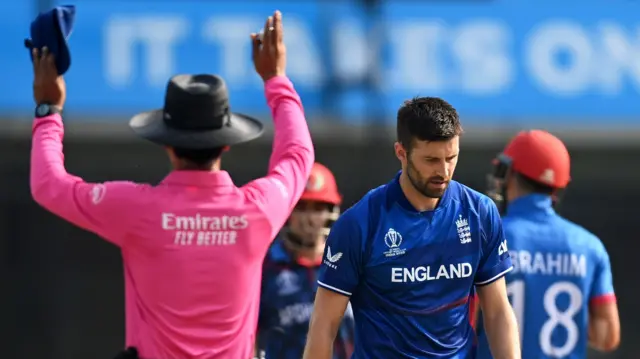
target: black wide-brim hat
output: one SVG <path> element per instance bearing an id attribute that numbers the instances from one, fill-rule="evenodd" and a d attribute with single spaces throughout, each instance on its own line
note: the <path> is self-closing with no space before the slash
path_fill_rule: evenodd
<path id="1" fill-rule="evenodd" d="M 135 133 L 144 138 L 160 145 L 189 149 L 204 149 L 228 146 L 250 141 L 257 138 L 263 133 L 264 129 L 261 122 L 249 116 L 231 112 L 227 87 L 223 79 L 215 75 L 176 75 L 169 80 L 166 90 L 164 108 L 141 113 L 135 116 L 130 120 L 129 125 Z"/>

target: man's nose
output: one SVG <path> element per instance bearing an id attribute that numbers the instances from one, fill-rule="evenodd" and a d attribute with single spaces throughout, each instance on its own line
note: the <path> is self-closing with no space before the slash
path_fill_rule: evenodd
<path id="1" fill-rule="evenodd" d="M 449 167 L 448 167 L 446 162 L 442 161 L 444 162 L 439 162 L 438 166 L 436 168 L 435 172 L 435 176 L 439 176 L 445 178 L 449 178 Z"/>
<path id="2" fill-rule="evenodd" d="M 309 219 L 311 223 L 317 226 L 318 225 L 323 225 L 326 217 L 323 212 L 319 212 L 315 211 L 309 214 Z"/>

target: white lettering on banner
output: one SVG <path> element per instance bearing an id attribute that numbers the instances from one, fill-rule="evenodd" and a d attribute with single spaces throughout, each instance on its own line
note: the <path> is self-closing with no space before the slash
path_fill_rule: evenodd
<path id="1" fill-rule="evenodd" d="M 326 70 L 322 63 L 324 59 L 320 54 L 308 27 L 304 25 L 304 21 L 301 21 L 292 16 L 287 16 L 286 20 L 286 35 L 284 38 L 287 48 L 287 73 L 299 81 L 310 87 L 318 87 L 322 84 L 323 78 L 323 74 Z"/>
<path id="2" fill-rule="evenodd" d="M 251 43 L 248 39 L 248 34 L 258 31 L 255 25 L 260 23 L 260 19 L 254 19 L 246 17 L 233 17 L 229 18 L 213 17 L 206 22 L 203 29 L 203 37 L 208 40 L 220 46 L 218 53 L 220 57 L 220 67 L 218 71 L 224 74 L 225 78 L 234 82 L 235 85 L 241 85 L 251 79 L 250 75 L 255 77 L 252 67 L 248 66 L 247 59 L 251 59 Z"/>
<path id="3" fill-rule="evenodd" d="M 387 77 L 393 89 L 434 91 L 442 89 L 448 76 L 444 73 L 444 69 L 437 56 L 440 52 L 438 46 L 444 36 L 446 30 L 443 24 L 436 22 L 403 22 L 395 24 L 390 30 L 391 64 L 390 73 Z M 343 54 L 344 59 L 349 57 Z"/>
<path id="4" fill-rule="evenodd" d="M 178 216 L 172 213 L 162 213 L 162 229 L 169 231 L 175 231 L 174 244 L 179 245 L 218 246 L 235 245 L 238 235 L 237 231 L 245 229 L 250 225 L 245 215 L 239 216 L 204 216 L 197 214 L 194 216 Z"/>
<path id="5" fill-rule="evenodd" d="M 317 88 L 324 81 L 327 70 L 324 65 L 328 60 L 338 77 L 345 81 L 361 80 L 371 65 L 378 62 L 384 65 L 379 75 L 385 77 L 385 91 L 401 90 L 422 93 L 452 91 L 475 96 L 496 96 L 510 91 L 518 76 L 524 76 L 546 93 L 556 96 L 576 96 L 588 91 L 610 96 L 619 95 L 630 83 L 640 91 L 640 27 L 627 29 L 614 22 L 602 22 L 593 27 L 562 19 L 539 23 L 525 38 L 515 39 L 510 25 L 498 19 L 474 19 L 455 25 L 432 19 L 403 21 L 386 29 L 387 33 L 374 37 L 386 40 L 390 56 L 386 62 L 376 51 L 378 45 L 370 43 L 371 35 L 383 28 L 373 26 L 368 29 L 362 23 L 345 18 L 337 20 L 329 30 L 329 56 L 321 56 L 319 39 L 313 32 L 315 23 L 306 22 L 292 14 L 286 20 L 287 31 L 285 39 L 288 52 L 288 73 L 300 87 Z M 211 69 L 236 86 L 260 88 L 260 80 L 252 71 L 248 33 L 258 31 L 262 25 L 261 18 L 249 15 L 213 16 L 203 23 L 192 23 L 190 18 L 180 16 L 118 15 L 109 18 L 104 27 L 105 77 L 108 84 L 116 88 L 125 88 L 140 80 L 150 87 L 163 87 L 170 76 L 181 70 L 179 63 L 190 63 L 176 47 L 188 41 L 204 41 L 216 49 L 210 53 L 219 57 L 218 68 Z M 524 62 L 523 73 L 517 73 L 516 62 Z M 563 63 L 557 61 L 561 53 L 570 60 Z M 513 51 L 513 45 L 522 46 Z"/>
<path id="6" fill-rule="evenodd" d="M 391 29 L 391 42 L 393 57 L 390 79 L 396 89 L 424 90 L 431 91 L 460 89 L 464 92 L 479 95 L 493 95 L 506 91 L 514 79 L 514 70 L 508 50 L 510 35 L 506 26 L 498 22 L 486 20 L 472 22 L 456 27 L 449 27 L 438 21 L 406 22 Z M 447 66 L 447 62 L 453 62 L 452 66 Z M 449 57 L 453 61 L 445 61 Z"/>
<path id="7" fill-rule="evenodd" d="M 576 23 L 565 21 L 556 21 L 543 24 L 533 33 L 526 43 L 525 54 L 525 61 L 532 78 L 545 90 L 556 95 L 577 96 L 586 91 L 597 91 L 606 95 L 615 95 L 624 90 L 624 78 L 628 76 L 636 86 L 636 89 L 640 88 L 640 63 L 636 60 L 640 52 L 640 29 L 636 27 L 635 39 L 630 41 L 621 27 L 612 23 L 602 23 L 592 31 Z M 556 56 L 563 51 L 570 55 L 570 61 L 563 65 L 557 64 Z"/>
<path id="8" fill-rule="evenodd" d="M 347 82 L 360 80 L 365 77 L 370 66 L 375 63 L 374 58 L 379 55 L 375 52 L 377 44 L 371 44 L 364 29 L 353 21 L 341 20 L 333 28 L 332 34 L 333 54 L 333 64 L 336 76 L 342 80 Z M 345 54 L 349 54 L 347 59 L 350 61 L 345 61 Z"/>
<path id="9" fill-rule="evenodd" d="M 137 70 L 145 75 L 147 82 L 154 86 L 164 86 L 167 80 L 175 71 L 175 45 L 187 35 L 188 23 L 184 18 L 178 17 L 155 16 L 139 17 L 125 17 L 115 16 L 110 18 L 105 27 L 105 50 L 107 58 L 105 62 L 107 83 L 115 87 L 122 87 L 130 85 L 133 81 L 136 68 L 134 70 L 136 47 L 140 45 L 144 50 L 144 66 Z"/>
<path id="10" fill-rule="evenodd" d="M 565 21 L 549 23 L 540 27 L 531 37 L 526 50 L 526 59 L 532 75 L 541 85 L 551 91 L 559 94 L 576 95 L 587 88 L 591 69 L 591 63 L 594 53 L 588 38 L 579 25 Z M 565 66 L 557 66 L 556 57 L 563 49 L 571 55 L 571 61 Z"/>
<path id="11" fill-rule="evenodd" d="M 568 253 L 532 252 L 522 250 L 520 251 L 510 251 L 512 261 L 514 268 L 513 273 L 565 276 L 586 277 L 587 273 L 587 260 L 585 256 L 581 254 Z"/>
<path id="12" fill-rule="evenodd" d="M 486 20 L 473 22 L 459 28 L 454 32 L 452 49 L 455 59 L 459 65 L 460 88 L 465 92 L 478 95 L 495 95 L 507 90 L 515 77 L 513 66 L 507 46 L 510 42 L 510 34 L 504 25 L 496 22 Z"/>
<path id="13" fill-rule="evenodd" d="M 431 266 L 423 266 L 407 268 L 391 268 L 391 282 L 398 283 L 430 281 L 444 279 L 457 279 L 470 277 L 473 271 L 472 267 L 470 263 L 459 263 L 457 264 L 441 265 L 438 267 L 434 267 L 434 273 L 437 269 L 437 273 L 433 274 Z"/>
<path id="14" fill-rule="evenodd" d="M 635 37 L 631 40 L 625 36 L 623 29 L 613 23 L 602 23 L 599 28 L 602 35 L 602 40 L 603 52 L 609 55 L 604 59 L 602 64 L 596 73 L 600 79 L 603 92 L 607 94 L 614 95 L 619 93 L 623 90 L 624 82 L 623 74 L 627 73 L 635 86 L 636 90 L 640 92 L 640 61 L 637 60 L 640 58 L 640 26 L 635 29 Z"/>
<path id="15" fill-rule="evenodd" d="M 259 85 L 259 78 L 254 74 L 250 59 L 250 43 L 247 38 L 249 34 L 260 30 L 263 25 L 262 19 L 245 16 L 225 16 L 223 17 L 212 17 L 205 24 L 202 34 L 208 40 L 220 46 L 221 66 L 218 70 L 227 81 L 236 85 L 245 85 L 253 83 Z M 321 63 L 323 59 L 319 57 L 318 51 L 307 26 L 293 16 L 287 16 L 286 23 L 286 35 L 284 39 L 287 46 L 287 73 L 298 82 L 302 83 L 306 86 L 320 86 L 322 79 L 323 70 Z"/>

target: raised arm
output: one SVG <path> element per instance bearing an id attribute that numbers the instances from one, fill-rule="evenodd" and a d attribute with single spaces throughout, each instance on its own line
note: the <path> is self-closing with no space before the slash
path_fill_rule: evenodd
<path id="1" fill-rule="evenodd" d="M 59 113 L 53 113 L 61 111 L 64 105 L 66 90 L 63 78 L 57 74 L 53 57 L 45 48 L 40 52 L 34 48 L 34 98 L 40 109 L 56 108 L 52 113 L 34 120 L 30 170 L 30 186 L 32 196 L 36 202 L 51 212 L 78 226 L 95 233 L 116 244 L 121 245 L 128 217 L 131 199 L 145 187 L 129 182 L 110 182 L 99 184 L 86 183 L 81 178 L 68 174 L 65 168 L 62 142 L 64 133 L 62 119 Z"/>
<path id="2" fill-rule="evenodd" d="M 245 192 L 263 211 L 271 224 L 271 235 L 266 238 L 255 238 L 268 244 L 283 225 L 302 194 L 310 173 L 314 160 L 313 146 L 305 118 L 301 101 L 291 82 L 285 75 L 286 51 L 283 41 L 282 17 L 279 11 L 266 21 L 263 38 L 252 33 L 253 49 L 253 58 L 256 70 L 265 82 L 265 95 L 274 120 L 274 143 L 267 176 L 251 182 L 242 188 Z"/>

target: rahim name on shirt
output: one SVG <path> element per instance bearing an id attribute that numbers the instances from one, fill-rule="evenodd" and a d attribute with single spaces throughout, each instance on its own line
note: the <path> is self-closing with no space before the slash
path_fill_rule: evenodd
<path id="1" fill-rule="evenodd" d="M 587 260 L 585 255 L 572 253 L 530 252 L 523 249 L 518 251 L 510 251 L 511 256 L 514 269 L 512 274 L 520 273 L 525 274 L 552 275 L 582 277 L 586 277 L 587 273 Z"/>

